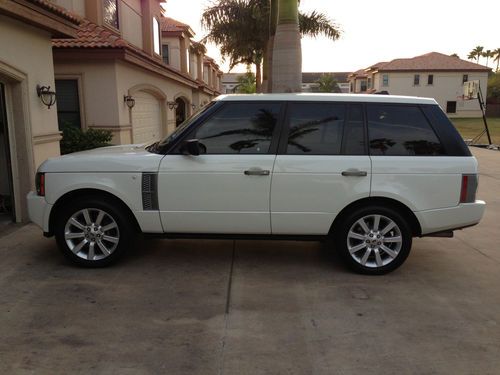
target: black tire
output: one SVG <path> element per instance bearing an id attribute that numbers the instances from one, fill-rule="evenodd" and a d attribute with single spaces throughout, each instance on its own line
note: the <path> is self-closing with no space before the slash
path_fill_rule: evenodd
<path id="1" fill-rule="evenodd" d="M 382 275 L 393 271 L 402 265 L 410 253 L 412 242 L 412 233 L 409 225 L 405 217 L 392 208 L 374 205 L 355 209 L 352 213 L 348 214 L 338 225 L 333 235 L 335 247 L 348 267 L 358 273 L 370 275 Z M 366 232 L 358 221 L 363 218 L 370 232 Z M 396 226 L 383 235 L 383 229 L 388 228 L 391 220 Z M 376 226 L 375 220 L 377 216 L 379 221 L 378 231 L 371 230 Z M 364 239 L 352 237 L 357 235 L 366 237 Z M 351 228 L 355 234 L 350 234 Z M 351 252 L 359 247 L 358 251 Z M 399 241 L 401 242 L 390 242 L 394 240 Z"/>
<path id="2" fill-rule="evenodd" d="M 107 266 L 117 261 L 128 249 L 133 244 L 136 232 L 132 219 L 128 213 L 122 208 L 120 203 L 106 197 L 94 196 L 88 196 L 77 200 L 66 205 L 57 212 L 57 218 L 54 231 L 57 243 L 59 248 L 68 259 L 74 264 L 85 267 L 94 268 Z M 113 226 L 113 219 L 116 226 L 106 232 L 96 229 L 96 232 L 87 233 L 88 227 L 85 222 L 85 217 L 82 210 L 86 210 L 93 221 L 97 222 L 100 210 L 109 216 L 103 216 L 101 229 L 107 226 Z M 73 232 L 79 236 L 80 229 L 87 236 L 92 235 L 92 238 L 80 237 L 73 240 L 65 237 L 66 230 Z M 71 250 L 70 246 L 74 246 L 75 250 L 81 239 L 89 242 L 84 244 L 80 252 L 76 253 Z M 85 227 L 81 229 L 67 222 L 76 215 L 77 221 Z M 94 242 L 93 251 L 95 255 L 93 259 L 89 259 L 90 246 L 90 242 Z M 104 249 L 111 250 L 108 255 L 99 247 L 104 245 Z M 108 238 L 117 242 L 111 242 L 106 239 Z M 98 228 L 96 224 L 91 230 Z M 85 251 L 87 251 L 87 259 L 85 259 Z"/>

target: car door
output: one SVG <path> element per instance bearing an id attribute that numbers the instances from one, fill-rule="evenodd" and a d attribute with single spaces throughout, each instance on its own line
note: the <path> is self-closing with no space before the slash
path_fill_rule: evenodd
<path id="1" fill-rule="evenodd" d="M 351 202 L 370 196 L 371 162 L 367 153 L 363 109 L 363 104 L 354 104 L 323 102 L 316 103 L 308 102 L 295 102 L 288 105 L 287 115 L 273 174 L 271 197 L 271 221 L 273 234 L 294 235 L 327 235 L 336 215 Z"/>
<path id="2" fill-rule="evenodd" d="M 173 233 L 234 234 L 270 234 L 270 196 L 271 176 L 276 154 L 279 130 L 278 125 L 281 107 L 281 103 L 264 101 L 258 102 L 225 101 L 213 115 L 183 137 L 183 141 L 197 139 L 203 152 L 197 156 L 183 154 L 181 145 L 164 157 L 160 165 L 158 181 L 159 206 L 162 223 L 165 232 Z"/>

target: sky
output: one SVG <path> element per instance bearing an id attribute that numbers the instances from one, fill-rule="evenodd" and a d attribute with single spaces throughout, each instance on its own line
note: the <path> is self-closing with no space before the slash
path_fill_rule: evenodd
<path id="1" fill-rule="evenodd" d="M 457 53 L 461 58 L 466 59 L 469 52 L 478 44 L 492 50 L 500 47 L 500 22 L 498 17 L 500 13 L 500 0 L 476 0 L 472 2 L 456 0 L 422 0 L 416 1 L 394 0 L 380 0 L 373 2 L 358 0 L 301 0 L 300 10 L 304 12 L 315 10 L 322 12 L 339 25 L 342 31 L 341 39 L 333 42 L 323 37 L 302 39 L 303 72 L 331 72 L 354 71 L 382 61 L 389 61 L 396 58 L 408 58 L 434 51 L 449 54 Z M 195 41 L 200 39 L 207 33 L 202 28 L 200 22 L 202 12 L 214 0 L 167 0 L 165 7 L 168 16 L 190 25 L 196 34 Z M 228 64 L 223 62 L 217 46 L 208 45 L 208 55 L 216 59 L 225 73 L 228 69 Z M 245 71 L 245 66 L 238 66 L 231 71 L 235 72 Z M 480 64 L 486 64 L 486 59 L 481 59 Z"/>

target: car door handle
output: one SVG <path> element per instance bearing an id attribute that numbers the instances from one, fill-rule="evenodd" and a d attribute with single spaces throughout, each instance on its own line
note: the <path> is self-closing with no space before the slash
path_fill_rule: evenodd
<path id="1" fill-rule="evenodd" d="M 348 170 L 341 172 L 342 176 L 347 176 L 362 177 L 367 176 L 367 172 L 365 171 L 361 171 L 357 169 L 348 169 Z"/>
<path id="2" fill-rule="evenodd" d="M 270 175 L 270 171 L 269 170 L 265 170 L 258 168 L 254 168 L 256 169 L 251 169 L 244 171 L 244 174 L 248 176 L 268 176 Z"/>

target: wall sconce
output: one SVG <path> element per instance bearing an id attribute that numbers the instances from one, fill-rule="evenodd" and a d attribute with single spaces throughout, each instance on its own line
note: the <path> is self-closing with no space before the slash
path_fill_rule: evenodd
<path id="1" fill-rule="evenodd" d="M 132 96 L 128 95 L 125 95 L 124 97 L 124 101 L 130 110 L 131 109 L 135 106 L 135 100 Z"/>
<path id="2" fill-rule="evenodd" d="M 48 109 L 56 103 L 56 93 L 53 91 L 51 91 L 50 86 L 43 86 L 37 85 L 36 88 L 37 94 L 40 99 L 41 99 L 42 103 L 48 107 Z"/>
<path id="3" fill-rule="evenodd" d="M 168 107 L 170 110 L 175 109 L 179 108 L 178 107 L 178 103 L 174 101 L 169 101 L 171 102 L 167 102 L 168 106 Z"/>
<path id="4" fill-rule="evenodd" d="M 194 111 L 196 109 L 196 105 L 194 104 L 191 105 L 191 106 Z"/>

